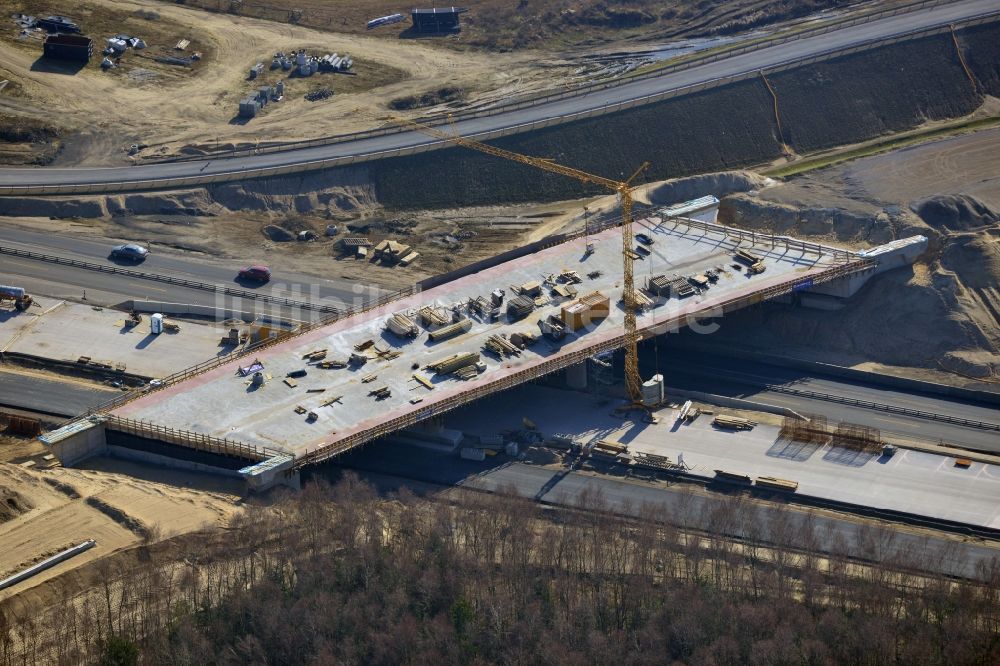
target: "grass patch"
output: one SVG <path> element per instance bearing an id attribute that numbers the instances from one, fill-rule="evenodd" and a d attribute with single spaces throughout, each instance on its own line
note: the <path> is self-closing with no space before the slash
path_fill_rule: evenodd
<path id="1" fill-rule="evenodd" d="M 764 175 L 776 178 L 784 178 L 835 165 L 840 163 L 891 151 L 941 138 L 953 136 L 1000 125 L 1000 115 L 991 117 L 967 121 L 922 131 L 907 133 L 863 146 L 843 151 L 835 151 L 762 171 Z"/>

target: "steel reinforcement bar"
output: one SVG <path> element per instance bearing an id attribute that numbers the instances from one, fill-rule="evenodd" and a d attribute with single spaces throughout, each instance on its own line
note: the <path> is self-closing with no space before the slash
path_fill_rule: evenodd
<path id="1" fill-rule="evenodd" d="M 104 193 L 174 189 L 247 179 L 276 177 L 296 173 L 346 166 L 384 159 L 413 155 L 451 146 L 447 141 L 431 141 L 420 145 L 361 154 L 318 159 L 277 166 L 244 168 L 208 175 L 199 175 L 94 183 L 82 183 L 51 185 L 0 185 L 0 196 Z M 761 70 L 756 69 L 691 85 L 611 104 L 581 112 L 557 116 L 527 123 L 466 135 L 479 141 L 486 141 L 574 121 L 610 114 L 680 96 L 687 95 L 758 76 Z M 918 29 L 886 38 L 880 38 L 845 48 L 833 49 L 800 59 L 791 59 L 766 68 L 767 72 L 782 71 L 919 37 L 950 31 L 949 25 Z M 962 26 L 991 21 L 1000 15 L 1000 10 L 961 21 Z"/>
<path id="2" fill-rule="evenodd" d="M 531 380 L 579 363 L 596 354 L 617 349 L 625 345 L 625 336 L 622 334 L 579 350 L 574 351 L 519 371 L 494 381 L 480 384 L 421 409 L 397 416 L 362 432 L 354 433 L 324 448 L 318 449 L 296 459 L 296 468 L 318 463 L 345 452 L 355 447 L 431 417 L 451 410 L 490 394 L 508 389 Z M 752 294 L 731 298 L 718 303 L 714 306 L 723 314 L 790 293 L 796 289 L 796 281 L 789 281 Z M 812 284 L 818 284 L 874 268 L 875 263 L 867 260 L 860 260 L 832 267 L 810 278 Z M 690 313 L 676 313 L 662 320 L 649 322 L 639 327 L 640 339 L 655 337 L 663 331 L 680 327 Z"/>
<path id="3" fill-rule="evenodd" d="M 637 81 L 652 79 L 668 74 L 689 69 L 739 55 L 827 33 L 884 18 L 947 4 L 950 0 L 922 0 L 907 5 L 881 10 L 784 35 L 778 35 L 756 40 L 751 43 L 710 53 L 697 54 L 683 62 L 664 66 L 648 72 L 620 77 L 613 80 L 577 86 L 560 92 L 526 96 L 483 109 L 422 117 L 420 121 L 430 126 L 468 119 L 492 116 L 538 104 L 565 99 L 621 86 Z M 405 132 L 407 128 L 395 126 L 388 126 L 375 129 L 309 140 L 270 143 L 266 145 L 243 149 L 236 149 L 219 153 L 144 160 L 144 164 L 198 161 L 208 157 L 235 157 L 269 153 L 328 145 Z"/>
<path id="4" fill-rule="evenodd" d="M 70 266 L 87 270 L 120 275 L 175 285 L 193 289 L 216 292 L 230 296 L 318 312 L 337 314 L 342 311 L 332 306 L 288 299 L 225 286 L 201 282 L 175 276 L 144 272 L 132 269 L 99 264 L 55 255 L 51 255 L 4 246 L 0 246 L 0 253 L 40 261 Z"/>

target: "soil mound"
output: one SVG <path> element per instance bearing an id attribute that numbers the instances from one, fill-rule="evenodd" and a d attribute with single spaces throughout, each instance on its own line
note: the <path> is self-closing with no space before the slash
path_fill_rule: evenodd
<path id="1" fill-rule="evenodd" d="M 33 508 L 33 505 L 19 493 L 8 488 L 0 486 L 0 524 L 11 520 Z"/>
<path id="2" fill-rule="evenodd" d="M 295 234 L 292 232 L 280 226 L 274 225 L 268 225 L 263 228 L 263 233 L 271 240 L 277 242 L 289 242 L 295 240 Z"/>
<path id="3" fill-rule="evenodd" d="M 763 188 L 771 182 L 768 178 L 752 172 L 744 171 L 726 171 L 670 180 L 650 187 L 643 193 L 646 201 L 652 205 L 668 205 L 691 200 L 711 193 L 720 198 L 733 193 L 749 192 Z"/>
<path id="4" fill-rule="evenodd" d="M 1000 222 L 1000 214 L 992 210 L 986 205 L 974 197 L 966 195 L 938 195 L 917 201 L 912 204 L 912 209 L 930 226 L 935 229 L 949 231 L 965 231 L 979 228 Z"/>

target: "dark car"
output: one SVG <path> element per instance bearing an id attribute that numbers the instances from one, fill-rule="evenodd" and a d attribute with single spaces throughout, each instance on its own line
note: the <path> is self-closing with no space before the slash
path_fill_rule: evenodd
<path id="1" fill-rule="evenodd" d="M 109 256 L 113 259 L 136 261 L 142 261 L 150 254 L 148 249 L 140 245 L 132 243 L 129 243 L 113 247 Z"/>
<path id="2" fill-rule="evenodd" d="M 262 283 L 265 283 L 269 281 L 271 277 L 271 273 L 268 267 L 257 265 L 249 266 L 239 271 L 238 275 L 238 279 Z"/>
<path id="3" fill-rule="evenodd" d="M 635 235 L 636 240 L 646 245 L 651 245 L 654 243 L 653 239 L 649 236 L 643 233 L 639 233 Z"/>

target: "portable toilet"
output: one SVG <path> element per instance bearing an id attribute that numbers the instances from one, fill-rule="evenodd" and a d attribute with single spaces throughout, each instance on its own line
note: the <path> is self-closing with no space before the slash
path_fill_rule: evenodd
<path id="1" fill-rule="evenodd" d="M 150 333 L 157 335 L 163 332 L 163 314 L 159 313 L 156 313 L 151 316 L 150 321 Z"/>

